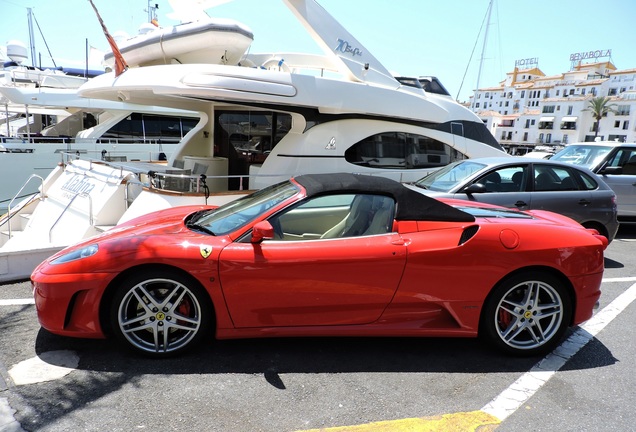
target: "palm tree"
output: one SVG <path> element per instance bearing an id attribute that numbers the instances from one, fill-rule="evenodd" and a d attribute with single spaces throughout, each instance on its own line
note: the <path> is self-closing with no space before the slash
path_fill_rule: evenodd
<path id="1" fill-rule="evenodd" d="M 609 104 L 611 99 L 608 97 L 601 96 L 599 97 L 595 97 L 590 100 L 587 108 L 582 111 L 592 111 L 592 116 L 596 119 L 595 130 L 595 138 L 597 137 L 599 132 L 600 124 L 601 119 L 609 113 L 616 113 L 616 110 L 614 108 L 615 104 Z"/>

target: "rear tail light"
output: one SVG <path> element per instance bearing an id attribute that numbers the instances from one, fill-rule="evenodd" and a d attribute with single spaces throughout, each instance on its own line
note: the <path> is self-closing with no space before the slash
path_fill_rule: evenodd
<path id="1" fill-rule="evenodd" d="M 608 246 L 609 242 L 607 238 L 599 233 L 596 229 L 591 228 L 587 228 L 587 231 L 596 238 L 603 244 L 603 249 L 605 250 Z"/>

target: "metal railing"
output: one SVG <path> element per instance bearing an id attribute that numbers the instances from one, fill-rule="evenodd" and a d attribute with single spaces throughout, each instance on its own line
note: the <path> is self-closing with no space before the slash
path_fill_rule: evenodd
<path id="1" fill-rule="evenodd" d="M 40 175 L 32 174 L 14 196 L 10 202 L 8 206 L 7 212 L 8 218 L 7 216 L 8 232 L 9 238 L 13 237 L 12 236 L 12 229 L 10 220 L 13 216 L 11 210 L 12 206 L 14 202 L 20 195 L 24 189 L 30 182 L 32 179 L 36 178 L 40 180 L 40 186 L 39 199 L 42 199 L 45 193 L 44 188 L 44 180 Z M 38 196 L 37 192 L 34 196 Z"/>
<path id="2" fill-rule="evenodd" d="M 52 243 L 52 233 L 54 229 L 58 223 L 62 218 L 62 217 L 70 207 L 77 197 L 88 198 L 89 202 L 89 226 L 94 226 L 93 211 L 92 197 L 87 193 L 83 192 L 84 193 L 75 194 L 73 197 L 65 207 L 61 214 L 60 214 L 56 220 L 52 225 L 49 231 L 49 243 Z"/>
<path id="3" fill-rule="evenodd" d="M 14 143 L 45 144 L 63 144 L 68 146 L 77 145 L 111 146 L 144 145 L 174 145 L 179 144 L 180 140 L 178 137 L 172 138 L 89 138 L 81 138 L 65 136 L 51 136 L 22 133 L 3 137 L 1 142 L 9 144 Z M 4 124 L 5 119 L 1 119 L 0 124 Z"/>

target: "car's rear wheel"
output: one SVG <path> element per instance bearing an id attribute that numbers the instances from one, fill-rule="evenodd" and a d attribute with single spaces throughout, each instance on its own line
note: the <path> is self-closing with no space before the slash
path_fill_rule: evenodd
<path id="1" fill-rule="evenodd" d="M 207 295 L 197 282 L 191 278 L 174 271 L 163 270 L 141 272 L 124 280 L 114 295 L 111 305 L 110 315 L 113 332 L 117 339 L 138 353 L 153 357 L 164 357 L 179 354 L 195 345 L 208 330 L 212 319 L 212 311 Z"/>
<path id="2" fill-rule="evenodd" d="M 508 353 L 527 356 L 543 354 L 551 350 L 560 342 L 571 320 L 572 309 L 570 297 L 567 290 L 559 279 L 551 275 L 530 273 L 528 272 L 511 277 L 499 284 L 488 297 L 482 315 L 482 334 L 496 347 Z"/>

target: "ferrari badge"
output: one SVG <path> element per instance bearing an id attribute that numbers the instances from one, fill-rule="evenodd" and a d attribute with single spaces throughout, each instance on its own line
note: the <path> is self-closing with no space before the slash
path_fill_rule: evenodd
<path id="1" fill-rule="evenodd" d="M 200 245 L 200 253 L 203 258 L 206 259 L 209 257 L 212 251 L 212 246 L 206 245 Z"/>

